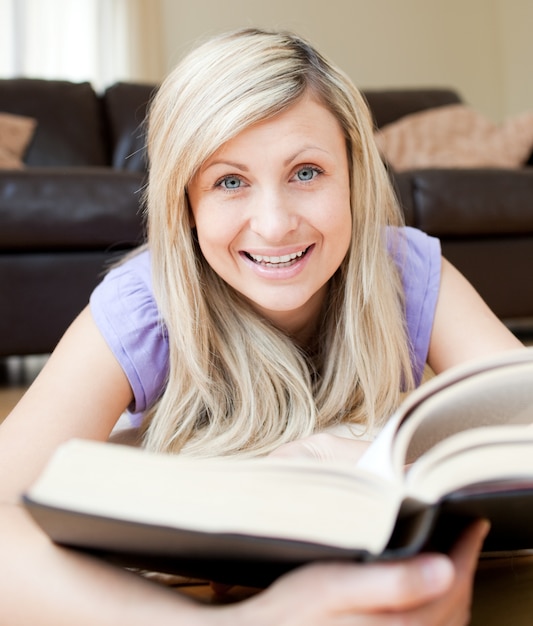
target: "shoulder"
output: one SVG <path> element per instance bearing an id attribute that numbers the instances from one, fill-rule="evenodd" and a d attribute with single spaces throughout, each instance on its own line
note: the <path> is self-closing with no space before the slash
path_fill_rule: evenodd
<path id="1" fill-rule="evenodd" d="M 403 238 L 400 244 L 400 261 L 399 265 L 405 293 L 408 300 L 416 299 L 417 301 L 436 300 L 440 286 L 442 259 L 440 241 L 417 229 L 407 227 L 401 230 Z"/>
<path id="2" fill-rule="evenodd" d="M 406 296 L 419 293 L 423 294 L 428 289 L 438 288 L 440 280 L 441 268 L 441 247 L 438 239 L 412 227 L 389 229 L 387 239 L 388 248 L 400 272 Z"/>
<path id="3" fill-rule="evenodd" d="M 92 293 L 90 301 L 91 312 L 96 324 L 127 376 L 133 391 L 135 400 L 130 408 L 131 412 L 142 412 L 157 400 L 162 391 L 166 379 L 168 367 L 168 343 L 164 326 L 154 296 L 152 286 L 150 251 L 144 250 L 133 255 L 110 271 Z"/>
<path id="4" fill-rule="evenodd" d="M 400 271 L 405 299 L 405 320 L 413 357 L 413 367 L 416 383 L 420 382 L 427 359 L 441 281 L 441 273 L 442 261 L 440 241 L 416 229 L 409 227 L 394 230 L 394 235 L 390 239 L 389 248 Z"/>
<path id="5" fill-rule="evenodd" d="M 426 234 L 422 231 L 412 227 L 402 227 L 388 230 L 388 243 L 389 249 L 400 269 L 403 275 L 414 272 L 417 268 L 432 266 L 436 263 L 440 266 L 441 248 L 439 239 Z"/>
<path id="6" fill-rule="evenodd" d="M 111 269 L 92 293 L 90 301 L 93 316 L 98 324 L 116 326 L 116 317 L 120 317 L 127 327 L 138 329 L 140 318 L 153 323 L 154 317 L 159 317 L 152 289 L 150 253 L 147 249 L 133 255 Z"/>

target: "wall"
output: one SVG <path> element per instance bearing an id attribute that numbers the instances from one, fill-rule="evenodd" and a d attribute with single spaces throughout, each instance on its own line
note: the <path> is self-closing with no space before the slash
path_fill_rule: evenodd
<path id="1" fill-rule="evenodd" d="M 533 74 L 531 70 L 531 59 L 533 59 L 533 2 L 529 0 L 502 0 L 499 17 L 502 30 L 503 50 L 503 65 L 505 69 L 503 87 L 504 100 L 503 105 L 507 114 L 519 113 L 525 110 L 533 109 Z"/>
<path id="2" fill-rule="evenodd" d="M 471 105 L 497 121 L 510 113 L 533 108 L 533 86 L 523 60 L 532 57 L 531 30 L 533 23 L 533 3 L 529 0 L 268 0 L 223 0 L 161 0 L 164 18 L 163 31 L 167 69 L 171 68 L 179 57 L 197 41 L 214 33 L 243 26 L 256 26 L 292 29 L 311 39 L 319 49 L 345 69 L 360 88 L 439 86 L 450 86 L 459 90 Z"/>

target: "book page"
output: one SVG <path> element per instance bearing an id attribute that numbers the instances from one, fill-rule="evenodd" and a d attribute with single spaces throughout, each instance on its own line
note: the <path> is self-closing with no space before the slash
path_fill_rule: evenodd
<path id="1" fill-rule="evenodd" d="M 396 439 L 394 465 L 398 472 L 403 466 L 414 462 L 424 454 L 429 454 L 430 449 L 439 442 L 455 433 L 472 430 L 472 437 L 475 437 L 475 428 L 487 426 L 520 424 L 527 425 L 533 422 L 533 360 L 477 373 L 437 392 L 417 406 L 399 428 Z"/>
<path id="2" fill-rule="evenodd" d="M 405 465 L 411 463 L 438 442 L 454 433 L 478 426 L 506 423 L 529 423 L 533 418 L 528 418 L 529 392 L 523 389 L 533 378 L 533 349 L 518 349 L 457 366 L 431 379 L 409 395 L 387 423 L 358 465 L 390 480 L 401 479 Z M 527 369 L 520 369 L 514 385 L 508 383 L 518 373 L 514 370 L 503 380 L 501 372 L 513 365 L 523 366 Z M 492 371 L 497 373 L 492 380 L 482 378 L 475 382 L 477 378 Z M 512 400 L 508 399 L 516 393 L 514 387 L 519 387 L 518 396 Z M 500 398 L 495 404 L 495 395 Z"/>
<path id="3" fill-rule="evenodd" d="M 392 483 L 397 483 L 402 481 L 402 472 L 398 473 L 395 469 L 393 463 L 393 449 L 398 429 L 404 417 L 403 411 L 399 410 L 392 416 L 357 463 L 357 467 L 373 473 Z"/>
<path id="4" fill-rule="evenodd" d="M 27 499 L 36 504 L 57 509 L 144 524 L 216 534 L 236 534 L 309 542 L 378 553 L 384 548 L 394 525 L 402 493 L 377 477 L 355 468 L 306 460 L 265 458 L 241 460 L 232 458 L 198 459 L 178 455 L 156 454 L 123 446 L 85 441 L 72 441 L 60 447 L 37 482 L 27 494 Z"/>
<path id="5" fill-rule="evenodd" d="M 471 491 L 481 488 L 485 492 L 492 490 L 487 483 L 493 482 L 496 490 L 500 486 L 514 484 L 517 489 L 521 484 L 533 489 L 533 425 L 525 426 L 514 425 L 485 427 L 476 429 L 474 438 L 469 431 L 457 433 L 439 443 L 427 454 L 423 456 L 408 469 L 406 479 L 408 492 L 427 502 L 437 501 L 442 497 L 455 491 L 466 488 Z"/>

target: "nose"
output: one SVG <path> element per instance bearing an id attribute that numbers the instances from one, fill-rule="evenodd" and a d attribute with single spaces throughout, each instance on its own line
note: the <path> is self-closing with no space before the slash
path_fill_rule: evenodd
<path id="1" fill-rule="evenodd" d="M 276 243 L 283 242 L 286 237 L 298 227 L 299 218 L 296 209 L 292 204 L 285 194 L 277 191 L 261 191 L 254 200 L 252 212 L 250 220 L 250 228 L 265 241 L 271 243 Z"/>

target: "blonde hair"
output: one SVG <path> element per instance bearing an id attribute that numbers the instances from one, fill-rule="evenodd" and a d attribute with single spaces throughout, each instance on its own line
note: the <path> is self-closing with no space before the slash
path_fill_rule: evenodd
<path id="1" fill-rule="evenodd" d="M 412 386 L 412 373 L 399 274 L 388 248 L 402 220 L 388 178 L 374 144 L 372 120 L 364 100 L 347 76 L 324 58 L 305 41 L 293 34 L 246 29 L 214 38 L 188 55 L 160 87 L 151 108 L 148 125 L 149 179 L 147 195 L 149 244 L 152 258 L 154 292 L 169 341 L 170 358 L 168 382 L 161 398 L 145 420 L 145 445 L 151 449 L 207 455 L 268 453 L 279 445 L 341 422 L 374 425 L 390 415 L 398 403 L 401 390 Z M 282 112 L 309 92 L 335 115 L 344 130 L 350 166 L 353 230 L 350 250 L 332 279 L 314 354 L 308 354 L 266 320 L 257 315 L 244 300 L 213 271 L 203 257 L 191 227 L 186 187 L 205 160 L 227 141 L 251 125 Z"/>

